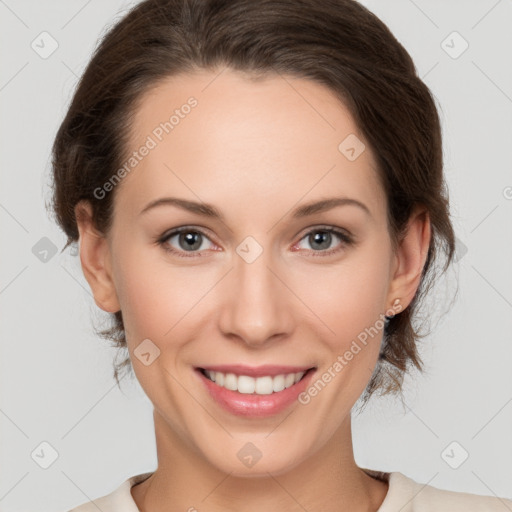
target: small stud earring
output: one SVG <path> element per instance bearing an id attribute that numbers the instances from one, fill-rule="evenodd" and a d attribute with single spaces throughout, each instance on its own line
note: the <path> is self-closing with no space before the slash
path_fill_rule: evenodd
<path id="1" fill-rule="evenodd" d="M 400 298 L 396 298 L 393 303 L 393 304 L 390 309 L 390 310 L 394 311 L 397 309 L 400 302 Z M 390 319 L 394 317 L 396 313 L 394 314 L 388 316 L 388 315 L 385 316 L 386 322 L 386 323 L 389 322 Z M 400 310 L 402 309 L 400 306 Z"/>

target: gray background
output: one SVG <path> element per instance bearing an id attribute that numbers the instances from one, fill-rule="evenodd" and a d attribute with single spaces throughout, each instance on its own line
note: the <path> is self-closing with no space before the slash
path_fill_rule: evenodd
<path id="1" fill-rule="evenodd" d="M 0 22 L 3 59 L 0 71 L 1 131 L 1 160 L 0 215 L 2 258 L 0 269 L 1 345 L 0 464 L 0 511 L 60 511 L 108 493 L 131 475 L 155 469 L 156 461 L 151 406 L 137 382 L 125 377 L 120 393 L 112 377 L 111 364 L 116 352 L 93 334 L 92 322 L 98 324 L 107 317 L 95 306 L 76 255 L 59 252 L 66 239 L 48 217 L 44 205 L 49 196 L 50 147 L 78 79 L 100 35 L 131 5 L 127 2 L 90 0 L 30 1 L 0 0 Z M 375 400 L 353 423 L 355 456 L 359 466 L 403 473 L 420 482 L 442 488 L 512 498 L 512 228 L 512 58 L 512 4 L 511 0 L 462 1 L 364 1 L 390 28 L 414 58 L 418 71 L 439 101 L 443 127 L 446 171 L 458 244 L 458 263 L 437 289 L 433 334 L 420 345 L 428 372 L 407 378 L 404 406 L 396 399 Z M 457 278 L 460 292 L 448 315 L 438 314 L 450 301 Z M 40 53 L 51 49 L 52 40 L 42 32 L 47 31 L 59 46 L 44 59 Z M 53 449 L 58 457 L 46 470 L 40 466 L 50 464 Z M 464 40 L 470 45 L 462 55 Z M 459 466 L 466 453 L 470 456 Z"/>

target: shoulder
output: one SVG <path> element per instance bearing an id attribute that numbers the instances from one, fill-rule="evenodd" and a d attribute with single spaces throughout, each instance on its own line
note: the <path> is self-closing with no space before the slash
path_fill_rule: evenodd
<path id="1" fill-rule="evenodd" d="M 377 512 L 395 512 L 399 510 L 403 512 L 504 512 L 508 510 L 512 511 L 512 500 L 493 496 L 484 496 L 475 494 L 445 490 L 430 485 L 419 483 L 399 472 L 385 473 L 389 484 L 388 493 Z"/>
<path id="2" fill-rule="evenodd" d="M 80 505 L 67 512 L 98 512 L 99 509 L 103 512 L 139 512 L 130 491 L 132 486 L 143 481 L 151 476 L 153 472 L 149 472 L 133 476 L 127 479 L 110 493 Z"/>

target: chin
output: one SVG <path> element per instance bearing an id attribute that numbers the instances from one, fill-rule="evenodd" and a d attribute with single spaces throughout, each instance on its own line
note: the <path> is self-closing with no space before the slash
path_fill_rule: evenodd
<path id="1" fill-rule="evenodd" d="M 269 473 L 273 476 L 285 474 L 293 469 L 303 461 L 303 459 L 297 459 L 298 454 L 292 449 L 288 452 L 281 449 L 277 446 L 271 452 L 266 455 L 264 450 L 258 450 L 254 444 L 248 442 L 246 443 L 240 443 L 241 448 L 236 448 L 230 453 L 234 453 L 234 457 L 226 457 L 226 451 L 216 454 L 212 454 L 213 458 L 208 457 L 211 464 L 221 471 L 234 477 L 245 478 L 268 478 Z M 279 451 L 278 455 L 275 451 Z"/>

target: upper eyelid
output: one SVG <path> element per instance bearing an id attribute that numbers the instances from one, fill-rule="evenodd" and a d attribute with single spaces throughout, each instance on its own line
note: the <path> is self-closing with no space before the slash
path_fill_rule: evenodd
<path id="1" fill-rule="evenodd" d="M 192 225 L 188 226 L 189 225 L 175 228 L 165 231 L 157 240 L 167 240 L 171 238 L 184 232 L 197 232 L 208 238 L 213 242 L 210 235 L 208 233 L 208 228 L 198 227 Z"/>
<path id="2" fill-rule="evenodd" d="M 325 230 L 332 232 L 336 236 L 344 235 L 353 240 L 353 236 L 351 232 L 344 228 L 334 226 L 326 224 L 320 224 L 307 227 L 297 233 L 294 238 L 301 235 L 298 241 L 300 241 L 306 236 L 312 232 Z M 191 225 L 185 225 L 167 231 L 158 239 L 161 241 L 167 241 L 171 238 L 183 232 L 197 232 L 208 238 L 212 243 L 217 244 L 210 236 L 207 228 Z M 341 239 L 342 243 L 345 240 Z"/>

